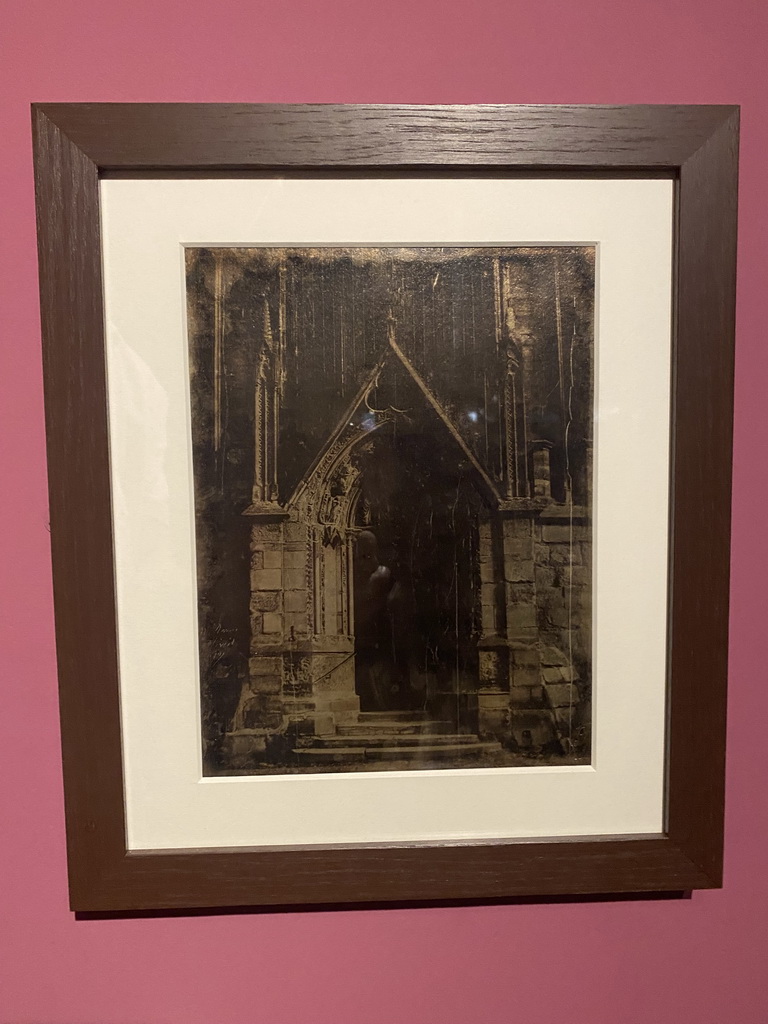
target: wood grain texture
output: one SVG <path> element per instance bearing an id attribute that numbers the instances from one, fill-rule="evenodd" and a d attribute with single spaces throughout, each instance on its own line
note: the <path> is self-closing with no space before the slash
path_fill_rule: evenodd
<path id="1" fill-rule="evenodd" d="M 541 169 L 586 168 L 664 168 L 681 164 L 699 149 L 723 119 L 725 107 L 653 106 L 451 106 L 323 105 L 305 106 L 216 104 L 40 104 L 37 109 L 55 121 L 72 142 L 103 170 L 170 169 L 278 170 L 288 168 L 391 168 L 396 170 L 444 167 Z"/>
<path id="2" fill-rule="evenodd" d="M 105 369 L 98 180 L 98 168 L 48 119 L 36 114 L 34 124 L 37 214 L 52 556 L 70 890 L 74 902 L 84 898 L 89 885 L 84 878 L 124 854 L 125 840 L 122 811 L 123 789 L 119 712 L 116 624 Z"/>
<path id="3" fill-rule="evenodd" d="M 567 894 L 673 891 L 721 885 L 726 680 L 738 110 L 730 107 L 454 107 L 42 104 L 33 113 L 52 536 L 71 901 L 73 909 L 92 912 L 187 907 L 467 900 Z M 326 172 L 330 169 L 348 173 L 445 172 L 671 174 L 677 179 L 676 286 L 673 393 L 667 829 L 663 836 L 456 844 L 130 853 L 125 846 L 104 351 L 98 180 L 104 173 Z"/>
<path id="4" fill-rule="evenodd" d="M 725 763 L 726 678 L 727 674 L 733 391 L 733 329 L 735 314 L 738 130 L 738 112 L 734 111 L 680 170 L 677 257 L 677 299 L 673 381 L 672 472 L 669 644 L 670 712 L 668 746 L 668 833 L 712 878 L 721 884 Z"/>

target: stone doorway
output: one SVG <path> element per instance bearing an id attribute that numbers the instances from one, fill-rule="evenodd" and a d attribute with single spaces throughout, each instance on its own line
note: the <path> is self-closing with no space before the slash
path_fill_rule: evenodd
<path id="1" fill-rule="evenodd" d="M 360 464 L 359 491 L 353 526 L 355 684 L 362 711 L 419 710 L 430 714 L 450 708 L 452 718 L 459 718 L 460 695 L 477 688 L 480 623 L 480 593 L 478 525 L 482 502 L 474 482 L 472 469 L 461 457 L 451 436 L 436 428 L 433 411 L 419 407 L 398 417 L 388 429 L 378 432 Z"/>

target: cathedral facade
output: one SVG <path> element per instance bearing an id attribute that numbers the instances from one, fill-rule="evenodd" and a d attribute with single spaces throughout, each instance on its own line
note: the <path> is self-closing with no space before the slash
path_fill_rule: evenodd
<path id="1" fill-rule="evenodd" d="M 588 762 L 591 748 L 592 544 L 591 524 L 594 253 L 589 247 L 502 249 L 188 249 L 193 448 L 196 496 L 204 762 L 208 774 Z"/>

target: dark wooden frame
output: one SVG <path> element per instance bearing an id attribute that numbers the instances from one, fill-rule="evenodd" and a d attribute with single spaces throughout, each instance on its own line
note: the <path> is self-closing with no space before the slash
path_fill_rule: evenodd
<path id="1" fill-rule="evenodd" d="M 78 911 L 410 901 L 481 900 L 544 895 L 680 891 L 721 885 L 722 871 L 738 123 L 738 108 L 725 106 L 543 107 L 463 107 L 39 104 L 33 113 L 52 542 L 71 908 Z M 98 178 L 104 175 L 201 176 L 270 173 L 673 176 L 676 186 L 666 828 L 662 835 L 455 843 L 127 852 L 125 839 L 105 370 Z"/>

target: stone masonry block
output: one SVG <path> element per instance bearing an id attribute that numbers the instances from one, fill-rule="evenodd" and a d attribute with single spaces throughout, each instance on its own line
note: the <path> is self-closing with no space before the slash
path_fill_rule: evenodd
<path id="1" fill-rule="evenodd" d="M 305 588 L 306 584 L 306 579 L 304 571 L 299 569 L 286 569 L 283 574 L 285 590 L 301 590 Z"/>
<path id="2" fill-rule="evenodd" d="M 568 661 L 567 656 L 555 646 L 546 646 L 540 651 L 541 664 L 548 666 L 554 665 L 561 666 L 568 666 Z"/>
<path id="3" fill-rule="evenodd" d="M 287 613 L 285 614 L 285 630 L 288 635 L 292 627 L 295 634 L 300 633 L 306 633 L 307 629 L 307 619 L 306 611 Z"/>
<path id="4" fill-rule="evenodd" d="M 509 633 L 513 635 L 516 631 L 523 630 L 530 630 L 536 628 L 536 612 L 535 607 L 527 604 L 508 604 L 507 609 L 507 628 Z"/>
<path id="5" fill-rule="evenodd" d="M 303 569 L 306 564 L 307 558 L 306 549 L 304 547 L 295 549 L 285 548 L 283 555 L 283 563 L 286 568 L 298 568 Z"/>
<path id="6" fill-rule="evenodd" d="M 505 560 L 521 560 L 526 561 L 533 558 L 533 539 L 531 535 L 520 536 L 510 535 L 505 528 L 503 547 Z M 506 527 L 511 524 L 505 524 Z"/>
<path id="7" fill-rule="evenodd" d="M 284 596 L 284 608 L 286 612 L 291 613 L 306 612 L 307 602 L 307 598 L 306 591 L 302 590 L 296 590 L 294 591 L 287 591 Z"/>
<path id="8" fill-rule="evenodd" d="M 273 695 L 281 693 L 281 680 L 279 676 L 273 675 L 265 675 L 254 678 L 253 687 L 254 691 L 263 694 L 269 694 Z"/>
<path id="9" fill-rule="evenodd" d="M 306 542 L 307 538 L 307 527 L 301 523 L 287 522 L 284 526 L 284 534 L 286 542 Z"/>
<path id="10" fill-rule="evenodd" d="M 267 543 L 271 544 L 280 541 L 281 535 L 281 525 L 278 523 L 255 523 L 252 528 L 251 539 L 253 548 Z"/>
<path id="11" fill-rule="evenodd" d="M 568 629 L 578 625 L 575 609 L 569 609 L 564 603 L 556 602 L 550 602 L 545 609 L 546 620 L 553 626 L 560 629 Z"/>
<path id="12" fill-rule="evenodd" d="M 531 698 L 531 686 L 512 685 L 510 688 L 510 699 L 513 704 L 526 704 L 530 702 Z"/>
<path id="13" fill-rule="evenodd" d="M 488 560 L 481 560 L 480 565 L 480 578 L 482 583 L 492 583 L 495 579 L 495 571 L 493 563 L 490 559 Z"/>
<path id="14" fill-rule="evenodd" d="M 560 683 L 564 681 L 563 669 L 556 667 L 546 667 L 542 669 L 542 677 L 545 683 L 552 684 Z"/>
<path id="15" fill-rule="evenodd" d="M 283 614 L 268 612 L 263 614 L 262 633 L 281 633 L 283 628 Z"/>
<path id="16" fill-rule="evenodd" d="M 259 570 L 254 570 L 252 574 L 252 584 L 254 589 L 262 591 L 279 590 L 283 587 L 283 575 L 280 569 L 263 569 Z"/>
<path id="17" fill-rule="evenodd" d="M 541 662 L 540 654 L 538 648 L 531 646 L 513 646 L 510 650 L 510 660 L 517 668 L 529 667 L 538 669 Z"/>
<path id="18" fill-rule="evenodd" d="M 511 664 L 509 668 L 509 679 L 512 686 L 532 687 L 538 685 L 540 681 L 540 671 L 538 666 L 516 666 Z"/>
<path id="19" fill-rule="evenodd" d="M 282 664 L 282 658 L 274 656 L 257 656 L 251 658 L 249 664 L 250 675 L 254 678 L 261 675 L 272 675 L 280 673 Z"/>
<path id="20" fill-rule="evenodd" d="M 589 587 L 592 583 L 592 571 L 590 566 L 582 566 L 574 565 L 570 573 L 566 573 L 566 581 L 575 587 Z"/>
<path id="21" fill-rule="evenodd" d="M 542 530 L 542 539 L 544 543 L 559 543 L 568 544 L 572 541 L 577 540 L 571 527 L 567 525 L 554 525 L 544 526 Z"/>
<path id="22" fill-rule="evenodd" d="M 275 611 L 279 609 L 280 591 L 256 591 L 252 594 L 251 603 L 252 610 L 271 611 Z"/>
<path id="23" fill-rule="evenodd" d="M 566 544 L 552 544 L 549 549 L 548 558 L 549 563 L 553 566 L 578 565 L 582 563 L 582 557 L 580 545 L 573 545 L 572 547 Z"/>
<path id="24" fill-rule="evenodd" d="M 553 588 L 561 586 L 560 580 L 563 571 L 562 567 L 543 566 L 536 564 L 535 579 L 537 588 Z"/>
<path id="25" fill-rule="evenodd" d="M 282 548 L 266 548 L 263 553 L 265 569 L 278 569 L 282 568 Z"/>
<path id="26" fill-rule="evenodd" d="M 506 582 L 533 582 L 535 577 L 535 569 L 533 561 L 512 561 L 505 559 L 504 575 Z"/>
<path id="27" fill-rule="evenodd" d="M 566 683 L 546 685 L 547 697 L 551 705 L 556 708 L 571 706 L 579 702 L 579 696 L 578 691 L 575 685 Z"/>

